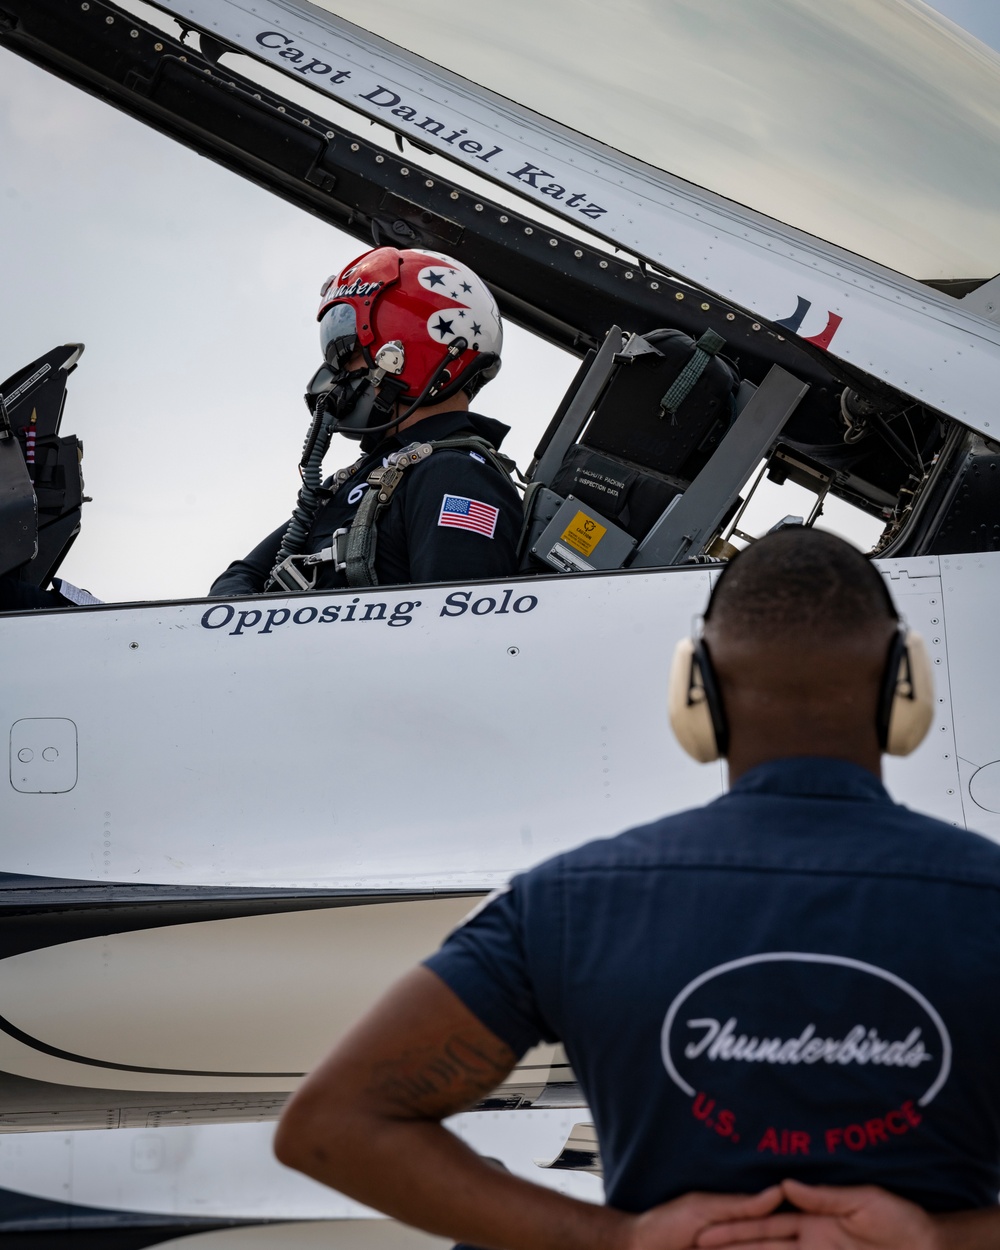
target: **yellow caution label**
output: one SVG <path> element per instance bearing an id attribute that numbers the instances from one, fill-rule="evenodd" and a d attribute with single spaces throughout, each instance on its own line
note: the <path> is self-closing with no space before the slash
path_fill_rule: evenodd
<path id="1" fill-rule="evenodd" d="M 602 525 L 582 511 L 578 511 L 568 526 L 561 535 L 561 539 L 582 555 L 589 556 L 600 541 L 607 532 L 607 527 Z"/>

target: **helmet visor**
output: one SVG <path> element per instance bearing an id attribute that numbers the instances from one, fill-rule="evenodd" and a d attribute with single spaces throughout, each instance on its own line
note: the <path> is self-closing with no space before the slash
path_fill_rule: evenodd
<path id="1" fill-rule="evenodd" d="M 319 320 L 321 345 L 325 361 L 335 368 L 342 369 L 358 347 L 356 314 L 354 307 L 348 303 L 333 304 Z"/>

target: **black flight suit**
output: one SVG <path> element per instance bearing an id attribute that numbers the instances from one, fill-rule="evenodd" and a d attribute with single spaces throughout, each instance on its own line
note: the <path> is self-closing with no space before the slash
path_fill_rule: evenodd
<path id="1" fill-rule="evenodd" d="M 435 450 L 431 456 L 407 469 L 388 506 L 376 522 L 375 570 L 379 585 L 510 577 L 517 569 L 516 549 L 522 521 L 521 499 L 510 480 L 474 450 Z M 435 414 L 382 441 L 361 463 L 351 476 L 317 511 L 303 551 L 311 554 L 329 546 L 332 532 L 351 525 L 367 487 L 367 477 L 390 453 L 413 442 L 436 441 L 475 433 L 497 449 L 510 428 L 495 420 L 463 411 Z M 229 597 L 262 592 L 274 565 L 287 526 L 286 521 L 242 560 L 234 562 L 212 585 L 209 595 Z M 498 511 L 493 537 L 453 524 L 441 524 L 442 505 L 447 495 L 478 502 Z M 347 586 L 346 575 L 329 564 L 320 565 L 315 589 L 326 590 Z"/>

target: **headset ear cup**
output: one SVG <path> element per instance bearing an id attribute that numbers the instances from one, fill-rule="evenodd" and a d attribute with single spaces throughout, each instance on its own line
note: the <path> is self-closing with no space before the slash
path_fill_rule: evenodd
<path id="1" fill-rule="evenodd" d="M 679 743 L 686 753 L 700 763 L 710 763 L 718 759 L 720 755 L 710 709 L 701 677 L 701 672 L 695 658 L 695 647 L 691 638 L 680 640 L 676 646 L 671 667 L 668 694 L 668 707 L 671 726 Z"/>
<path id="2" fill-rule="evenodd" d="M 886 753 L 896 756 L 905 756 L 915 751 L 927 735 L 934 718 L 934 689 L 933 670 L 923 638 L 917 632 L 909 631 L 899 662 L 886 742 Z"/>

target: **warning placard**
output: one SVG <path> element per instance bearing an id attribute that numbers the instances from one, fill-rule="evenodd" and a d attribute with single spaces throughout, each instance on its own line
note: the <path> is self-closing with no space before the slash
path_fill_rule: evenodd
<path id="1" fill-rule="evenodd" d="M 585 556 L 589 556 L 600 541 L 607 532 L 607 527 L 600 524 L 581 510 L 577 512 L 570 523 L 561 535 L 561 539 L 578 552 Z"/>

